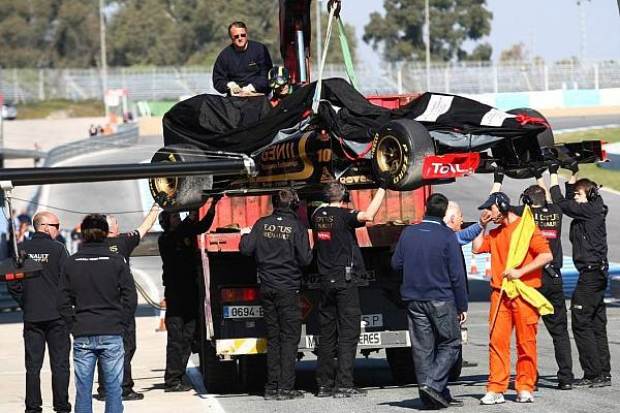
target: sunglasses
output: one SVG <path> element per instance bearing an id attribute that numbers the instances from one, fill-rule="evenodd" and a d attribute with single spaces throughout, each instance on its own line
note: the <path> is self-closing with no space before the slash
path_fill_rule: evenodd
<path id="1" fill-rule="evenodd" d="M 241 33 L 243 34 L 238 34 L 231 37 L 236 40 L 236 39 L 243 38 L 247 37 L 247 34 L 245 33 Z"/>
<path id="2" fill-rule="evenodd" d="M 44 225 L 54 227 L 57 229 L 59 229 L 60 225 L 59 223 L 43 223 L 40 225 Z"/>

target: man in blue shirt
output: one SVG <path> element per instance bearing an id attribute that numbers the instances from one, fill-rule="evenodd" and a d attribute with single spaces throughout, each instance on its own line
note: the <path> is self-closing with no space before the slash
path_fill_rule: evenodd
<path id="1" fill-rule="evenodd" d="M 436 193 L 430 196 L 427 200 L 425 217 L 421 223 L 408 227 L 402 232 L 392 259 L 392 268 L 403 271 L 403 282 L 401 286 L 401 297 L 407 304 L 410 323 L 410 335 L 421 400 L 428 408 L 455 406 L 462 406 L 464 402 L 452 398 L 447 388 L 447 384 L 449 372 L 459 355 L 461 340 L 459 323 L 465 322 L 467 315 L 466 275 L 462 260 L 461 250 L 454 232 L 442 222 L 448 206 L 448 200 L 444 195 Z"/>
<path id="2" fill-rule="evenodd" d="M 218 92 L 232 96 L 251 96 L 257 94 L 268 94 L 270 90 L 267 74 L 272 67 L 272 62 L 269 52 L 264 44 L 249 40 L 247 26 L 242 22 L 237 21 L 231 24 L 227 30 L 231 39 L 231 44 L 222 50 L 216 60 L 213 70 L 213 85 Z"/>

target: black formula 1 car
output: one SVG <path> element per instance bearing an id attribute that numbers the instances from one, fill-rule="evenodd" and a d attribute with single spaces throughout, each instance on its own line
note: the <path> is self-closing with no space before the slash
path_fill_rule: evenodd
<path id="1" fill-rule="evenodd" d="M 587 141 L 569 144 L 555 144 L 552 130 L 543 116 L 534 110 L 525 108 L 504 112 L 465 97 L 436 93 L 425 93 L 398 109 L 390 110 L 371 103 L 342 79 L 328 79 L 323 82 L 319 111 L 313 115 L 311 109 L 316 83 L 299 88 L 273 109 L 265 97 L 234 98 L 211 95 L 200 95 L 178 103 L 163 118 L 165 146 L 154 155 L 152 162 L 189 162 L 212 159 L 245 159 L 252 164 L 253 173 L 249 175 L 155 178 L 150 179 L 150 187 L 154 197 L 166 208 L 183 209 L 199 206 L 209 194 L 225 192 L 229 195 L 246 195 L 266 193 L 282 187 L 295 187 L 302 193 L 314 193 L 325 183 L 336 179 L 352 189 L 376 188 L 378 176 L 388 174 L 390 182 L 390 189 L 400 191 L 412 190 L 427 184 L 442 184 L 472 173 L 492 172 L 495 166 L 501 166 L 512 178 L 530 178 L 533 168 L 543 167 L 556 158 L 563 164 L 571 162 L 588 163 L 605 160 L 601 141 Z"/>

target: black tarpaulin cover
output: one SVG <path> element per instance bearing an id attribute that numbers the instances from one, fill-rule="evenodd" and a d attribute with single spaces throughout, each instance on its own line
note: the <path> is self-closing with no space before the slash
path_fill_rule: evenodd
<path id="1" fill-rule="evenodd" d="M 324 80 L 319 111 L 312 123 L 334 135 L 351 141 L 369 142 L 377 131 L 392 119 L 407 118 L 418 120 L 431 131 L 440 130 L 450 131 L 450 137 L 455 140 L 455 147 L 463 146 L 462 142 L 457 142 L 460 138 L 469 140 L 469 134 L 480 135 L 478 141 L 482 146 L 489 143 L 482 136 L 503 137 L 535 136 L 546 127 L 539 124 L 521 125 L 513 116 L 484 104 L 464 97 L 435 93 L 425 93 L 407 105 L 397 110 L 389 110 L 370 103 L 344 79 L 335 78 Z M 217 150 L 250 153 L 269 144 L 280 130 L 293 127 L 310 114 L 316 82 L 298 89 L 273 109 L 266 97 L 228 97 L 206 94 L 196 96 L 178 103 L 167 112 L 163 119 L 164 139 L 165 145 L 181 143 L 192 144 L 205 150 Z M 450 140 L 442 140 L 440 144 L 450 146 Z"/>

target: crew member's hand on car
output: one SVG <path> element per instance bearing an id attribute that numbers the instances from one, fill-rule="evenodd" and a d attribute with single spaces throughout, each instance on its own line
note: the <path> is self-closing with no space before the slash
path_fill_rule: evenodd
<path id="1" fill-rule="evenodd" d="M 391 181 L 391 176 L 389 172 L 383 172 L 382 174 L 381 172 L 377 178 L 377 181 L 379 185 L 379 187 L 385 190 L 387 189 Z"/>
<path id="2" fill-rule="evenodd" d="M 504 177 L 504 170 L 502 166 L 496 165 L 494 171 L 494 183 L 502 184 Z"/>
<path id="3" fill-rule="evenodd" d="M 550 164 L 548 169 L 550 174 L 557 174 L 559 170 L 560 166 L 559 162 L 555 161 Z"/>
<path id="4" fill-rule="evenodd" d="M 577 161 L 573 158 L 571 158 L 564 168 L 569 170 L 571 171 L 573 175 L 577 174 L 579 170 L 579 165 Z"/>
<path id="5" fill-rule="evenodd" d="M 543 166 L 530 166 L 529 169 L 532 174 L 535 178 L 536 180 L 541 179 L 544 172 L 547 168 Z"/>

